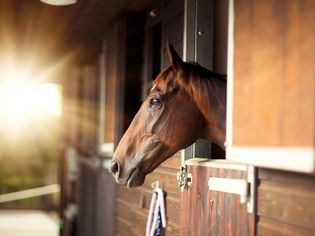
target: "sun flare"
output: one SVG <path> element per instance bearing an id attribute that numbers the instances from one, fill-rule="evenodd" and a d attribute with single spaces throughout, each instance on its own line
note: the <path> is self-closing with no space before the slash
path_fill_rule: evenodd
<path id="1" fill-rule="evenodd" d="M 9 121 L 15 123 L 28 121 L 36 116 L 45 114 L 54 116 L 59 117 L 61 114 L 61 91 L 59 86 L 52 83 L 34 84 L 30 82 L 20 81 L 11 81 L 0 84 L 0 114 L 2 119 L 4 118 Z"/>

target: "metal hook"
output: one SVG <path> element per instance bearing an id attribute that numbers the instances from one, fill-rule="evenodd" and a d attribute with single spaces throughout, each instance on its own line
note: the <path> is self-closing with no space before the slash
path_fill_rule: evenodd
<path id="1" fill-rule="evenodd" d="M 160 185 L 159 181 L 154 181 L 151 185 L 152 188 L 155 189 L 160 187 Z"/>

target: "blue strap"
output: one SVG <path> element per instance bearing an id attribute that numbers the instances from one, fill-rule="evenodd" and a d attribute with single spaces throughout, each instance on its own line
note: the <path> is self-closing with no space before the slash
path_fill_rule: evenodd
<path id="1" fill-rule="evenodd" d="M 160 236 L 161 234 L 162 223 L 161 220 L 161 213 L 159 208 L 159 211 L 157 219 L 157 224 L 156 225 L 158 226 L 156 230 L 155 231 L 155 236 Z"/>

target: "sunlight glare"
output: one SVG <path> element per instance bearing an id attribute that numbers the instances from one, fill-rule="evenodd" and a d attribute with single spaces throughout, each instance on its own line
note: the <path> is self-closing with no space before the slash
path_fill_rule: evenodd
<path id="1" fill-rule="evenodd" d="M 60 88 L 58 85 L 51 83 L 45 83 L 40 86 L 38 96 L 38 101 L 39 101 L 38 105 L 38 109 L 54 116 L 60 116 L 62 111 L 61 110 L 61 101 L 62 103 L 61 97 L 61 93 Z"/>
<path id="2" fill-rule="evenodd" d="M 5 118 L 14 123 L 22 121 L 24 122 L 29 120 L 40 114 L 48 114 L 57 117 L 61 116 L 61 93 L 60 88 L 58 85 L 51 83 L 45 83 L 36 85 L 30 82 L 18 81 L 11 82 L 7 82 L 0 84 L 0 114 L 1 118 Z"/>
<path id="3" fill-rule="evenodd" d="M 1 116 L 16 121 L 20 119 L 23 119 L 27 117 L 32 114 L 34 107 L 33 109 L 34 103 L 33 105 L 34 98 L 33 89 L 31 84 L 19 82 L 8 82 L 0 86 L 0 108 Z"/>

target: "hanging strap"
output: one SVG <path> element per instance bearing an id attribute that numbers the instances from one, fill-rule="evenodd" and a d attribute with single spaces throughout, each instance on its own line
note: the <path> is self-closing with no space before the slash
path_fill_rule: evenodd
<path id="1" fill-rule="evenodd" d="M 164 203 L 164 194 L 162 189 L 160 188 L 155 188 L 153 193 L 152 196 L 150 206 L 147 223 L 146 230 L 146 236 L 154 236 L 154 233 L 159 226 L 157 223 L 159 212 L 161 216 L 162 227 L 165 228 L 166 226 L 165 206 Z"/>
<path id="2" fill-rule="evenodd" d="M 163 228 L 167 227 L 166 226 L 166 217 L 165 212 L 164 195 L 163 190 L 161 188 L 157 188 L 156 187 L 155 192 L 157 192 L 158 196 L 158 201 L 160 209 L 161 215 L 161 219 Z"/>
<path id="3" fill-rule="evenodd" d="M 156 202 L 157 196 L 155 192 L 153 192 L 151 200 L 150 207 L 148 215 L 147 223 L 146 228 L 146 236 L 150 236 L 151 227 L 152 223 L 153 212 Z"/>

